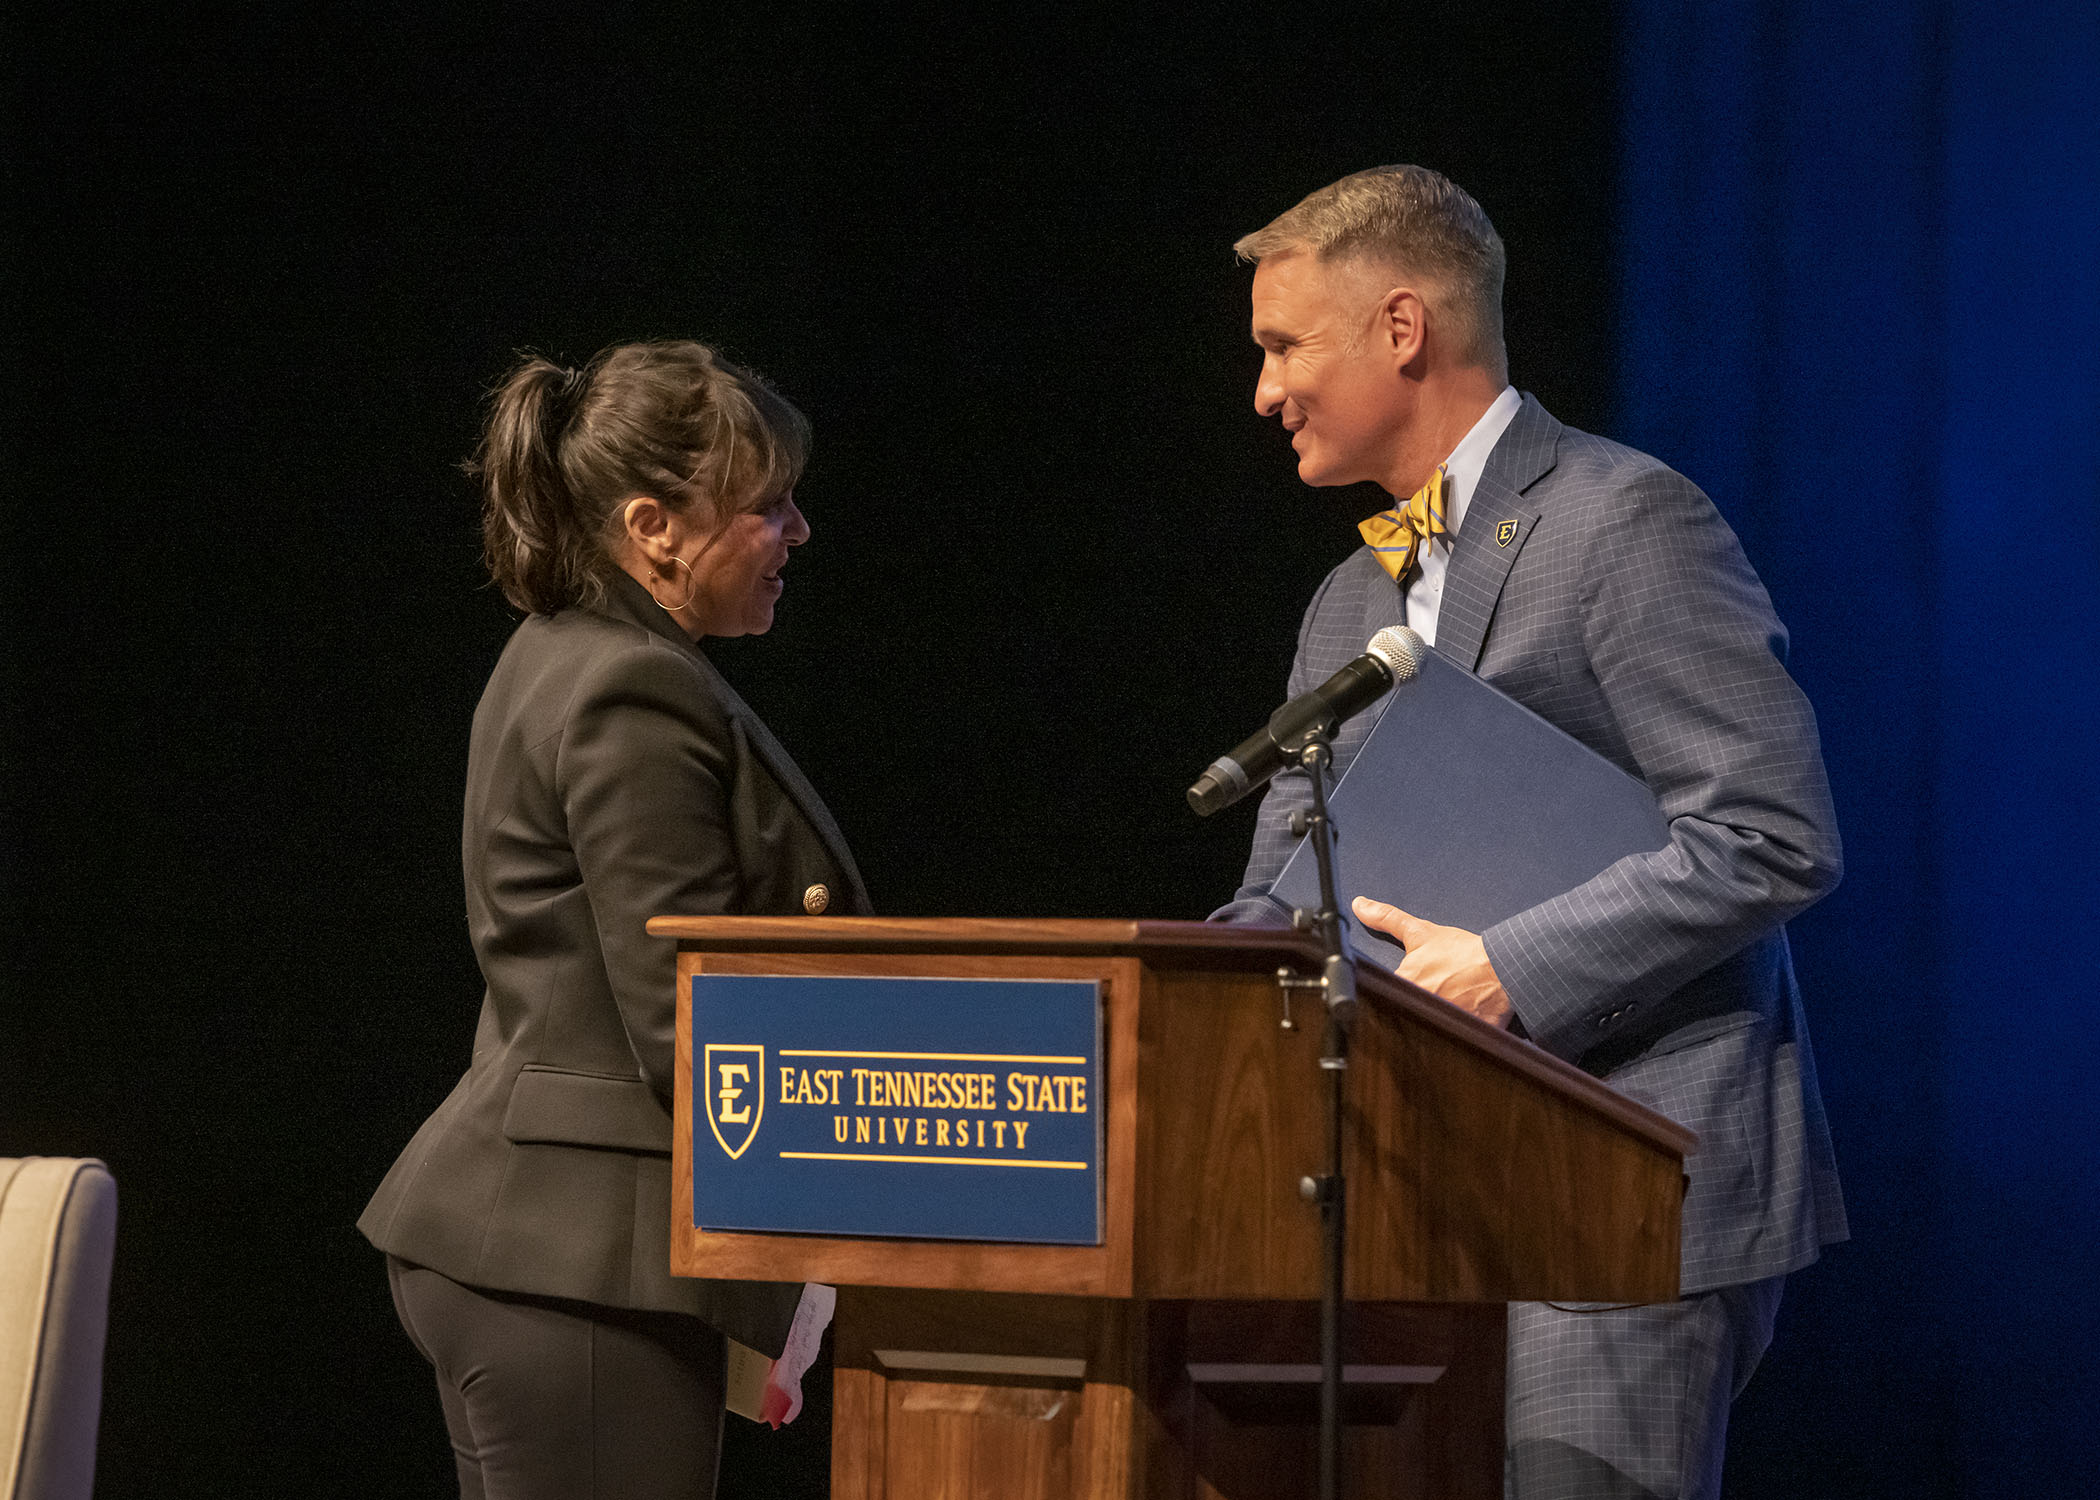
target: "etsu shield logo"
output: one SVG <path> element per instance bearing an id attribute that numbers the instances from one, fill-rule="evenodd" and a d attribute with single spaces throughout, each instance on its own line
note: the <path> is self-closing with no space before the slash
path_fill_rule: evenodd
<path id="1" fill-rule="evenodd" d="M 709 1044 L 705 1046 L 701 1103 L 718 1144 L 732 1160 L 741 1156 L 755 1138 L 763 1114 L 764 1096 L 765 1048 L 761 1045 Z"/>
<path id="2" fill-rule="evenodd" d="M 1520 528 L 1520 523 L 1517 519 L 1500 521 L 1496 533 L 1497 546 L 1506 548 L 1514 540 Z"/>

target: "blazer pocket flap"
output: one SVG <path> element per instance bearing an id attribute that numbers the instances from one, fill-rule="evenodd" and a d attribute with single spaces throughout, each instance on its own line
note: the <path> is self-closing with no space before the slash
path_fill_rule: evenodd
<path id="1" fill-rule="evenodd" d="M 515 1080 L 503 1121 L 503 1135 L 512 1142 L 589 1146 L 660 1155 L 671 1154 L 672 1118 L 654 1091 L 642 1080 L 527 1066 Z"/>

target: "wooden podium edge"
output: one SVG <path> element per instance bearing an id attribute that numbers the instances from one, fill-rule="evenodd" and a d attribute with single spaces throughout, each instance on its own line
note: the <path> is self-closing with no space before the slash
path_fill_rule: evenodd
<path id="1" fill-rule="evenodd" d="M 721 953 L 784 954 L 849 951 L 883 954 L 999 953 L 1142 959 L 1156 964 L 1197 963 L 1263 969 L 1289 963 L 1316 974 L 1322 958 L 1312 937 L 1287 929 L 1205 922 L 1120 919 L 976 919 L 841 917 L 658 916 L 647 923 L 649 934 L 678 940 L 682 948 Z M 1699 1146 L 1696 1132 L 1614 1090 L 1588 1073 L 1439 999 L 1382 968 L 1359 963 L 1359 991 L 1372 1002 L 1464 1043 L 1504 1068 L 1566 1092 L 1583 1106 L 1663 1150 L 1689 1157 Z M 689 1039 L 681 1033 L 681 1050 L 689 1066 Z"/>

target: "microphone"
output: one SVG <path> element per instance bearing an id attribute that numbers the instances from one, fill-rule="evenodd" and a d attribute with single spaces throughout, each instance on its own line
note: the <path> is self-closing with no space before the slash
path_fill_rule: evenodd
<path id="1" fill-rule="evenodd" d="M 1188 803 L 1199 815 L 1208 816 L 1239 801 L 1295 761 L 1304 737 L 1316 729 L 1328 733 L 1378 700 L 1396 684 L 1414 678 L 1429 648 L 1415 631 L 1402 625 L 1380 630 L 1368 644 L 1365 654 L 1350 662 L 1321 685 L 1287 702 L 1272 715 L 1266 727 L 1214 762 L 1187 792 Z"/>

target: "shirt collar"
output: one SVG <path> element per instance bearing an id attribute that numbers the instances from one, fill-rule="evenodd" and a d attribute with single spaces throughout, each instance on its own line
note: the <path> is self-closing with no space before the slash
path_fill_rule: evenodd
<path id="1" fill-rule="evenodd" d="M 1444 504 L 1447 530 L 1454 535 L 1460 530 L 1468 506 L 1494 448 L 1521 408 L 1522 398 L 1513 386 L 1505 386 L 1499 395 L 1444 462 L 1445 478 Z"/>

